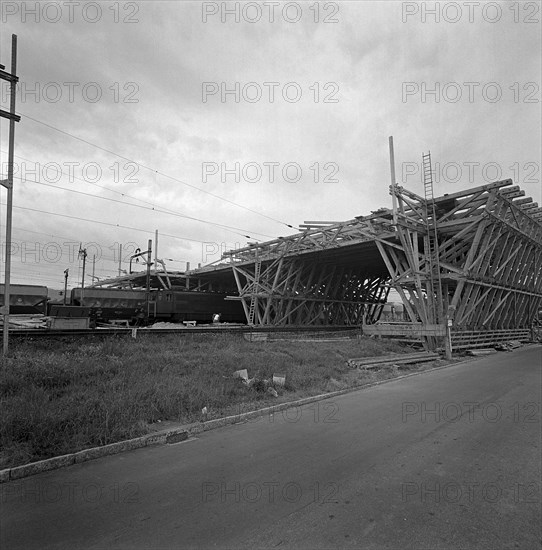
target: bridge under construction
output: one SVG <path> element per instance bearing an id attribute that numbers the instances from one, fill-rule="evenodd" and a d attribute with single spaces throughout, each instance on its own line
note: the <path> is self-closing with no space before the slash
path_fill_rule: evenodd
<path id="1" fill-rule="evenodd" d="M 226 252 L 218 263 L 174 275 L 152 269 L 151 275 L 155 285 L 182 287 L 191 290 L 225 291 L 242 303 L 248 324 L 258 326 L 317 325 L 370 325 L 378 321 L 391 289 L 395 289 L 402 299 L 409 321 L 426 326 L 453 326 L 454 330 L 494 330 L 528 328 L 542 305 L 542 209 L 509 179 L 435 197 L 433 191 L 430 155 L 423 155 L 424 177 L 424 196 L 420 196 L 394 183 L 390 187 L 393 208 L 382 208 L 368 215 L 342 222 L 305 222 L 298 233 Z M 133 286 L 142 275 L 134 275 L 114 280 L 117 287 Z"/>
<path id="2" fill-rule="evenodd" d="M 378 320 L 390 289 L 394 288 L 400 294 L 410 321 L 429 325 L 439 324 L 451 318 L 454 328 L 472 330 L 518 328 L 528 327 L 542 303 L 542 209 L 509 179 L 438 197 L 422 197 L 394 184 L 390 188 L 395 208 L 377 210 L 370 215 L 339 223 L 307 222 L 303 231 L 293 235 L 231 251 L 224 254 L 222 263 L 201 268 L 188 274 L 196 286 L 231 287 L 234 281 L 238 297 L 242 301 L 249 324 L 260 325 L 360 324 L 364 321 L 370 324 Z"/>

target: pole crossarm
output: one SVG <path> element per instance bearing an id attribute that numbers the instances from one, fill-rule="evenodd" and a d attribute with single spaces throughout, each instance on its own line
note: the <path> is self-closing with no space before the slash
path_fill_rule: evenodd
<path id="1" fill-rule="evenodd" d="M 7 72 L 3 69 L 0 69 L 0 79 L 3 80 L 11 82 L 16 83 L 19 81 L 19 77 L 12 73 Z M 13 68 L 12 66 L 12 70 L 13 72 Z"/>
<path id="2" fill-rule="evenodd" d="M 21 118 L 20 115 L 17 115 L 9 112 L 2 109 L 0 109 L 0 117 L 5 118 L 9 120 L 13 120 L 15 122 L 20 122 Z"/>

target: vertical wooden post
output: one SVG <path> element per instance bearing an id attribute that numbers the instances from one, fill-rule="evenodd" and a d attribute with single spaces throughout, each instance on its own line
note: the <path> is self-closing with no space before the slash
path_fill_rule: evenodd
<path id="1" fill-rule="evenodd" d="M 2 117 L 9 118 L 8 176 L 7 181 L 2 183 L 7 189 L 6 226 L 6 250 L 5 265 L 3 327 L 3 355 L 7 355 L 9 343 L 9 327 L 11 260 L 12 222 L 13 198 L 14 147 L 15 125 L 20 119 L 15 113 L 16 89 L 16 84 L 19 78 L 16 76 L 17 54 L 17 36 L 13 34 L 12 39 L 11 64 L 11 74 L 6 73 L 2 70 L 1 79 L 10 81 L 10 109 L 9 114 L 1 110 Z"/>
<path id="2" fill-rule="evenodd" d="M 450 319 L 446 319 L 445 322 L 446 327 L 445 344 L 445 357 L 448 361 L 452 359 L 452 353 L 451 330 L 451 325 L 452 321 Z"/>
<path id="3" fill-rule="evenodd" d="M 448 361 L 452 359 L 452 346 L 451 331 L 453 324 L 453 320 L 455 312 L 455 307 L 449 305 L 447 312 L 446 317 L 444 321 L 446 326 L 445 345 L 445 357 Z"/>
<path id="4" fill-rule="evenodd" d="M 391 177 L 391 188 L 392 200 L 393 218 L 393 222 L 395 226 L 397 223 L 397 199 L 395 194 L 396 186 L 395 163 L 394 157 L 394 153 L 393 136 L 390 136 L 389 139 L 390 167 Z"/>

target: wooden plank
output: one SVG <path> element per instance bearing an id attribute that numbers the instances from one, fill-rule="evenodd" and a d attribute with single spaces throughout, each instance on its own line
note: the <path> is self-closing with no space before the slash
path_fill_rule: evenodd
<path id="1" fill-rule="evenodd" d="M 356 358 L 347 360 L 347 364 L 351 366 L 357 366 L 372 365 L 390 363 L 400 363 L 414 362 L 439 358 L 439 353 L 415 352 L 417 353 L 390 355 L 386 356 L 368 357 Z"/>
<path id="2" fill-rule="evenodd" d="M 446 194 L 440 197 L 436 197 L 434 200 L 436 205 L 439 203 L 448 201 L 453 199 L 457 199 L 470 196 L 475 193 L 482 191 L 488 191 L 497 189 L 510 185 L 513 183 L 512 179 L 506 179 L 489 184 L 473 188 L 468 189 L 451 194 Z"/>
<path id="3" fill-rule="evenodd" d="M 373 325 L 362 325 L 363 334 L 367 335 L 384 336 L 445 336 L 446 333 L 445 326 L 440 324 L 412 324 L 396 325 L 377 324 Z"/>

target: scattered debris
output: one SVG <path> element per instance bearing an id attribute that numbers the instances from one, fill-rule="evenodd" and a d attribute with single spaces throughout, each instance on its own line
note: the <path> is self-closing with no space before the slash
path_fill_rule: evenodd
<path id="1" fill-rule="evenodd" d="M 262 380 L 255 378 L 253 380 L 252 386 L 256 392 L 262 392 L 262 393 L 266 391 L 269 384 L 267 380 Z"/>
<path id="2" fill-rule="evenodd" d="M 507 344 L 511 349 L 514 349 L 522 346 L 522 343 L 518 340 L 514 340 L 507 342 Z"/>
<path id="3" fill-rule="evenodd" d="M 477 357 L 478 356 L 483 356 L 492 354 L 497 352 L 498 351 L 494 348 L 482 348 L 484 349 L 480 349 L 474 350 L 470 349 L 465 352 L 468 355 Z"/>
<path id="4" fill-rule="evenodd" d="M 495 350 L 500 351 L 512 351 L 512 350 L 522 346 L 523 344 L 518 340 L 514 340 L 496 344 L 494 347 Z"/>
<path id="5" fill-rule="evenodd" d="M 241 381 L 246 386 L 253 389 L 257 392 L 262 393 L 266 392 L 274 397 L 279 397 L 275 387 L 279 388 L 284 387 L 286 376 L 284 375 L 273 375 L 272 380 L 260 379 L 256 377 L 252 378 L 248 378 L 248 369 L 242 369 L 234 372 L 232 375 L 233 378 Z"/>
<path id="6" fill-rule="evenodd" d="M 240 378 L 246 381 L 248 381 L 248 373 L 247 369 L 240 369 L 242 370 L 235 371 L 233 374 L 233 378 Z"/>
<path id="7" fill-rule="evenodd" d="M 242 381 L 246 386 L 250 388 L 253 385 L 255 378 L 251 378 L 253 379 L 242 379 Z"/>

